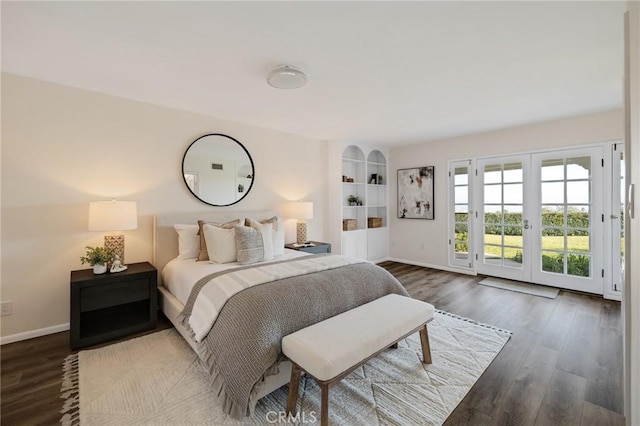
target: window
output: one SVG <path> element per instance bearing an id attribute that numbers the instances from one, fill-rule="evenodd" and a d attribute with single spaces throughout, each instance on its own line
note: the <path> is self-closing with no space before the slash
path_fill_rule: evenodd
<path id="1" fill-rule="evenodd" d="M 449 189 L 450 193 L 449 218 L 449 265 L 467 268 L 473 268 L 473 258 L 471 250 L 473 246 L 471 243 L 471 213 L 469 209 L 471 204 L 470 196 L 471 172 L 471 160 L 449 162 Z"/>

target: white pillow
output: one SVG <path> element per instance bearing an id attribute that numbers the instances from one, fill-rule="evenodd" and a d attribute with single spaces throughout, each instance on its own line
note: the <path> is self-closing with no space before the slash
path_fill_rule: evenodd
<path id="1" fill-rule="evenodd" d="M 237 261 L 237 252 L 235 236 L 235 228 L 228 229 L 213 225 L 207 224 L 203 224 L 203 231 L 206 242 L 208 256 L 211 263 L 229 263 Z"/>
<path id="2" fill-rule="evenodd" d="M 273 223 L 264 223 L 264 224 L 249 218 L 245 220 L 249 225 L 251 227 L 257 230 L 261 233 L 263 241 L 264 251 L 264 261 L 273 260 L 274 256 L 273 233 Z"/>
<path id="3" fill-rule="evenodd" d="M 197 234 L 200 226 L 193 224 L 175 224 L 174 227 L 178 235 L 178 254 L 177 259 L 183 260 L 186 259 L 193 259 L 197 258 L 200 250 L 200 238 Z"/>
<path id="4" fill-rule="evenodd" d="M 285 245 L 285 235 L 284 224 L 281 218 L 274 216 L 268 219 L 260 220 L 259 223 L 264 224 L 272 223 L 272 235 L 273 255 L 276 256 L 284 255 Z M 247 218 L 245 221 L 245 226 L 251 226 L 250 221 L 254 219 Z"/>
<path id="5" fill-rule="evenodd" d="M 207 245 L 206 241 L 204 237 L 204 232 L 201 232 L 203 227 L 205 223 L 224 228 L 229 229 L 241 223 L 241 219 L 238 219 L 222 224 L 214 222 L 210 222 L 202 220 L 198 220 L 199 231 L 198 234 L 200 237 L 200 250 L 199 254 L 197 258 L 198 261 L 205 261 L 209 260 Z"/>

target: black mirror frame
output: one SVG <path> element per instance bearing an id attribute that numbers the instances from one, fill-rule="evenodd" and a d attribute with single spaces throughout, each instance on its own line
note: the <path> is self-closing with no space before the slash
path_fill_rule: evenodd
<path id="1" fill-rule="evenodd" d="M 243 200 L 248 195 L 252 188 L 255 181 L 255 166 L 252 158 L 249 152 L 243 144 L 236 139 L 228 135 L 217 133 L 211 133 L 199 137 L 190 144 L 185 151 L 182 161 L 182 172 L 181 174 L 186 187 L 193 196 L 205 204 L 216 207 L 224 207 L 236 204 Z M 185 173 L 184 166 L 186 157 L 191 147 L 201 139 L 210 136 L 219 136 L 228 138 L 238 144 L 245 152 L 250 161 L 252 172 L 253 170 L 251 182 L 247 190 L 245 191 L 243 196 L 234 202 L 227 204 L 214 204 L 204 200 L 194 193 L 189 186 L 185 178 Z"/>

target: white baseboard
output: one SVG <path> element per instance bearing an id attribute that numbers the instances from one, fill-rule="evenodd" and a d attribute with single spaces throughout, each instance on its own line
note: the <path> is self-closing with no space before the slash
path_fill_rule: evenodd
<path id="1" fill-rule="evenodd" d="M 11 335 L 5 336 L 0 337 L 0 345 L 3 345 L 16 342 L 30 339 L 69 330 L 71 324 L 66 323 L 53 326 L 30 331 Z"/>
<path id="2" fill-rule="evenodd" d="M 439 265 L 430 264 L 426 263 L 403 259 L 395 258 L 391 257 L 386 260 L 418 266 L 441 270 L 451 272 L 474 276 L 477 276 L 477 273 L 473 270 L 461 268 L 457 268 Z"/>

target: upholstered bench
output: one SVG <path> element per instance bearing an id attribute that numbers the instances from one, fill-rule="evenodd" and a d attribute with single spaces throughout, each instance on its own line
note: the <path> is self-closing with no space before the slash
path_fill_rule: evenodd
<path id="1" fill-rule="evenodd" d="M 323 426 L 328 424 L 328 405 L 329 387 L 338 382 L 364 363 L 391 346 L 397 347 L 397 342 L 420 330 L 420 333 L 424 363 L 432 363 L 426 324 L 433 319 L 435 308 L 430 304 L 407 297 L 391 294 L 378 299 L 293 333 L 282 339 L 282 351 L 293 363 L 287 405 L 287 413 L 292 414 L 296 408 L 299 381 L 301 372 L 305 372 L 313 377 L 321 388 L 321 422 Z"/>

